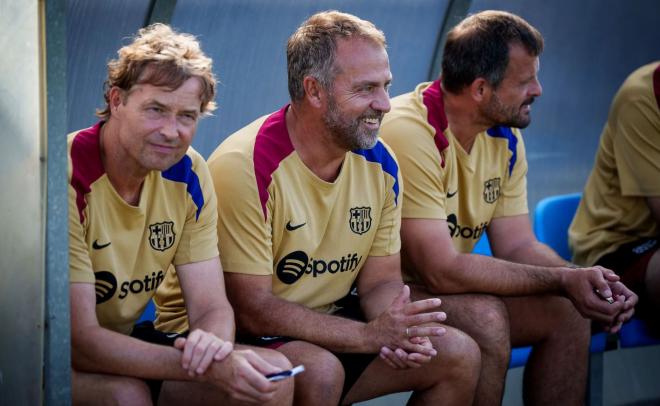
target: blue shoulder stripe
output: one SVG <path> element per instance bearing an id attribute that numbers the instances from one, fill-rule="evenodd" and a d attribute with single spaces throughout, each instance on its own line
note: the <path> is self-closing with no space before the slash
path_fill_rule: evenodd
<path id="1" fill-rule="evenodd" d="M 381 141 L 379 140 L 373 148 L 369 149 L 361 149 L 353 150 L 352 152 L 365 157 L 367 161 L 372 162 L 379 163 L 384 171 L 394 178 L 393 190 L 395 195 L 395 204 L 398 204 L 399 187 L 398 172 L 398 165 L 393 157 Z"/>
<path id="2" fill-rule="evenodd" d="M 196 220 L 198 219 L 204 204 L 204 198 L 198 176 L 192 169 L 192 160 L 187 154 L 182 159 L 174 165 L 162 173 L 163 178 L 177 182 L 185 183 L 187 186 L 186 190 L 197 207 Z"/>
<path id="3" fill-rule="evenodd" d="M 517 146 L 518 140 L 512 132 L 511 128 L 502 126 L 497 126 L 491 128 L 487 130 L 487 134 L 493 137 L 498 138 L 503 138 L 507 139 L 508 143 L 508 148 L 512 155 L 509 161 L 509 176 L 510 176 L 517 160 Z"/>

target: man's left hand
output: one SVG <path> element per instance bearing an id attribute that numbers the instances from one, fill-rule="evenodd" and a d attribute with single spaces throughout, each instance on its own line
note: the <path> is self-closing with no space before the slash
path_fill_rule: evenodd
<path id="1" fill-rule="evenodd" d="M 181 366 L 186 369 L 191 377 L 197 375 L 203 375 L 206 371 L 213 361 L 221 361 L 227 357 L 233 350 L 233 346 L 232 342 L 222 340 L 213 334 L 199 329 L 191 331 L 187 338 L 180 337 L 175 340 L 174 347 L 182 351 Z"/>
<path id="2" fill-rule="evenodd" d="M 609 333 L 617 333 L 621 328 L 623 324 L 631 318 L 634 313 L 634 307 L 638 301 L 638 296 L 624 285 L 623 283 L 616 281 L 618 282 L 609 282 L 609 286 L 612 292 L 612 295 L 615 301 L 621 304 L 622 308 L 612 324 L 604 327 L 604 330 Z"/>

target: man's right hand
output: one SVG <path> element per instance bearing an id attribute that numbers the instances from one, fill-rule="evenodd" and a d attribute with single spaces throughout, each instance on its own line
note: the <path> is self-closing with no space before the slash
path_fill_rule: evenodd
<path id="1" fill-rule="evenodd" d="M 604 326 L 604 330 L 610 333 L 617 333 L 621 328 L 623 324 L 631 318 L 634 313 L 634 307 L 638 301 L 638 296 L 624 285 L 622 282 L 609 282 L 611 290 L 616 301 L 622 304 L 622 310 L 616 317 L 616 318 L 613 324 Z"/>
<path id="2" fill-rule="evenodd" d="M 408 353 L 400 348 L 391 349 L 386 346 L 383 346 L 380 351 L 380 358 L 391 367 L 395 369 L 404 369 L 421 367 L 422 365 L 431 361 L 432 357 L 430 356 L 418 353 Z M 433 348 L 433 345 L 428 337 L 411 337 L 410 341 L 414 343 L 423 345 L 429 348 Z"/>
<path id="3" fill-rule="evenodd" d="M 281 372 L 281 369 L 269 363 L 252 350 L 234 350 L 221 361 L 212 363 L 208 371 L 204 376 L 204 380 L 214 385 L 237 401 L 259 404 L 265 403 L 273 399 L 278 383 L 269 381 L 264 375 Z"/>
<path id="4" fill-rule="evenodd" d="M 395 356 L 398 348 L 408 354 L 416 353 L 424 357 L 416 358 L 419 362 L 425 357 L 433 357 L 437 354 L 436 350 L 424 340 L 411 340 L 412 337 L 418 337 L 441 336 L 446 330 L 442 327 L 425 324 L 443 322 L 447 315 L 443 312 L 428 312 L 441 304 L 440 299 L 436 298 L 422 300 L 414 302 L 410 302 L 410 288 L 404 285 L 400 293 L 393 301 L 389 308 L 372 321 L 367 324 L 368 336 L 379 345 L 378 349 L 383 355 L 383 349 L 386 347 L 392 350 L 392 355 Z M 385 354 L 390 355 L 386 350 Z"/>
<path id="5" fill-rule="evenodd" d="M 618 315 L 624 311 L 629 318 L 630 308 L 630 302 L 627 306 L 624 301 L 618 300 L 614 295 L 611 288 L 612 284 L 622 285 L 619 281 L 620 277 L 612 271 L 600 266 L 576 268 L 569 269 L 564 274 L 563 285 L 566 292 L 578 311 L 585 317 L 602 323 L 606 326 L 614 325 Z M 614 302 L 608 303 L 607 298 L 612 298 Z"/>

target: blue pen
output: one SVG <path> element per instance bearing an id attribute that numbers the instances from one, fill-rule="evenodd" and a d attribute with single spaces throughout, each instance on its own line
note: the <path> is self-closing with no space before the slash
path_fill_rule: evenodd
<path id="1" fill-rule="evenodd" d="M 276 373 L 266 375 L 266 378 L 270 381 L 277 381 L 285 379 L 289 377 L 292 377 L 304 371 L 305 369 L 303 365 L 299 365 L 291 369 L 283 371 Z"/>

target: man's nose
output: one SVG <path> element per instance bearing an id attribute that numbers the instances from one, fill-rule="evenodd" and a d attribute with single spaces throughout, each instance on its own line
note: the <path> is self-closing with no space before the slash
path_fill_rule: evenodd
<path id="1" fill-rule="evenodd" d="M 389 112 L 391 108 L 390 100 L 388 92 L 385 88 L 381 88 L 378 92 L 373 102 L 371 107 L 375 110 L 385 113 Z"/>

